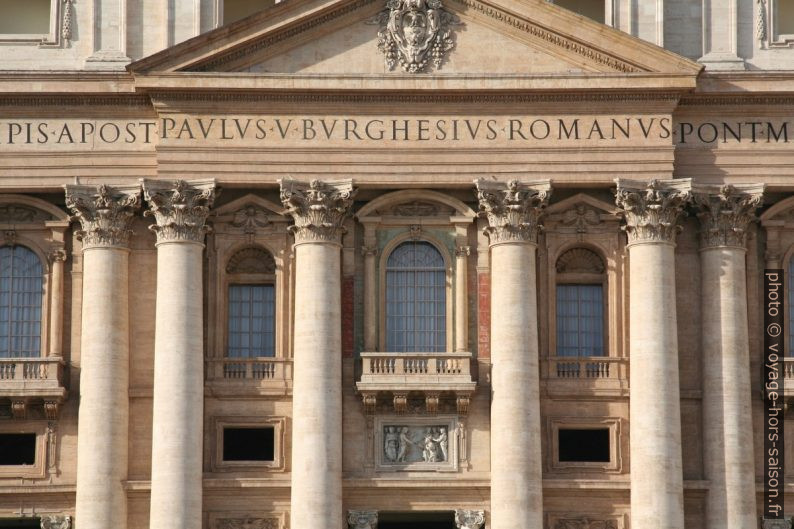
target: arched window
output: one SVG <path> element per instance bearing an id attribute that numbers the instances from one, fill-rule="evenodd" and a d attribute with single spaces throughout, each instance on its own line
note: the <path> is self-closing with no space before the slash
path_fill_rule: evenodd
<path id="1" fill-rule="evenodd" d="M 444 259 L 439 251 L 431 243 L 420 241 L 409 241 L 398 245 L 388 257 L 386 271 L 386 352 L 441 352 L 446 350 L 446 279 Z"/>
<path id="2" fill-rule="evenodd" d="M 41 328 L 43 285 L 43 267 L 37 255 L 32 251 L 22 246 L 2 246 L 0 250 L 0 357 L 5 358 L 28 357 L 37 357 L 41 355 Z"/>
<path id="3" fill-rule="evenodd" d="M 275 303 L 275 261 L 270 253 L 260 248 L 251 247 L 240 250 L 231 257 L 227 266 L 230 282 L 228 286 L 228 334 L 226 356 L 231 358 L 275 357 L 275 328 L 276 324 Z"/>
<path id="4" fill-rule="evenodd" d="M 556 356 L 603 356 L 605 349 L 604 293 L 605 279 L 603 260 L 594 252 L 583 248 L 574 248 L 563 253 L 558 259 L 556 267 L 557 276 L 556 295 Z"/>

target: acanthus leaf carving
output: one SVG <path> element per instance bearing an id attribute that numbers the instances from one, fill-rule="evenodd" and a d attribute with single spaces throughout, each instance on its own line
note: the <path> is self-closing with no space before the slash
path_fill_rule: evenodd
<path id="1" fill-rule="evenodd" d="M 294 219 L 294 225 L 288 229 L 294 234 L 296 243 L 311 242 L 341 242 L 341 237 L 344 232 L 343 222 L 351 214 L 351 208 L 356 191 L 353 187 L 352 180 L 332 181 L 327 182 L 316 180 L 306 183 L 289 180 L 282 180 L 280 194 L 282 202 L 288 212 Z"/>
<path id="2" fill-rule="evenodd" d="M 376 529 L 378 520 L 378 512 L 373 510 L 349 510 L 347 520 L 349 529 Z"/>
<path id="3" fill-rule="evenodd" d="M 551 187 L 549 181 L 522 183 L 516 180 L 511 180 L 506 183 L 478 180 L 476 184 L 480 212 L 486 216 L 489 224 L 485 231 L 491 245 L 507 242 L 537 242 L 538 234 L 541 229 L 540 220 L 544 209 L 547 205 L 551 194 Z"/>
<path id="4" fill-rule="evenodd" d="M 697 216 L 701 223 L 700 239 L 702 248 L 731 246 L 744 248 L 746 243 L 748 226 L 755 220 L 755 210 L 763 204 L 763 185 L 740 186 L 724 185 L 717 189 L 703 187 L 695 190 L 693 194 L 694 204 L 700 208 Z"/>
<path id="5" fill-rule="evenodd" d="M 143 187 L 145 197 L 151 208 L 145 212 L 145 216 L 155 216 L 156 223 L 149 228 L 156 233 L 158 243 L 166 242 L 185 241 L 202 243 L 207 232 L 206 220 L 215 198 L 215 181 L 187 182 L 182 180 L 169 181 L 144 180 Z"/>
<path id="6" fill-rule="evenodd" d="M 457 509 L 455 512 L 455 523 L 457 529 L 481 529 L 485 522 L 485 514 L 483 510 L 469 510 Z"/>
<path id="7" fill-rule="evenodd" d="M 81 229 L 76 232 L 77 238 L 82 241 L 84 249 L 95 247 L 127 247 L 132 233 L 130 226 L 134 215 L 141 205 L 141 195 L 139 186 L 124 188 L 115 188 L 105 185 L 94 186 L 78 185 L 66 185 L 65 189 L 66 193 L 66 205 L 73 213 L 72 220 L 80 221 Z"/>
<path id="8" fill-rule="evenodd" d="M 378 36 L 378 49 L 384 56 L 385 67 L 392 71 L 398 63 L 404 72 L 415 73 L 424 71 L 431 61 L 436 71 L 440 68 L 447 54 L 455 45 L 451 27 L 461 24 L 457 16 L 443 8 L 440 0 L 387 0 L 386 8 L 369 22 L 381 26 Z"/>
<path id="9" fill-rule="evenodd" d="M 675 236 L 681 228 L 678 223 L 681 217 L 685 216 L 684 208 L 691 201 L 691 183 L 689 179 L 641 182 L 617 179 L 616 204 L 622 209 L 626 224 L 623 228 L 627 233 L 629 244 L 641 242 L 675 242 Z"/>
<path id="10" fill-rule="evenodd" d="M 216 529 L 279 529 L 279 520 L 276 518 L 266 518 L 244 517 L 242 518 L 226 518 L 218 519 L 216 523 Z"/>

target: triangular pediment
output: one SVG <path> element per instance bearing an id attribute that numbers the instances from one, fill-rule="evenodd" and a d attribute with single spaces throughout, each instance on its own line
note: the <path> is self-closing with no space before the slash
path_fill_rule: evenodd
<path id="1" fill-rule="evenodd" d="M 485 75 L 541 76 L 552 74 L 591 76 L 623 74 L 647 75 L 663 74 L 695 78 L 701 68 L 699 64 L 544 1 L 532 0 L 442 0 L 431 23 L 449 34 L 435 50 L 440 64 L 435 65 L 430 51 L 420 72 L 406 72 L 400 61 L 402 50 L 396 49 L 397 56 L 390 66 L 384 51 L 384 35 L 391 31 L 401 35 L 405 27 L 387 27 L 390 12 L 383 0 L 289 0 L 240 21 L 199 36 L 132 64 L 129 69 L 136 74 L 209 73 L 235 73 L 267 75 L 343 76 L 348 75 L 435 77 Z M 426 15 L 428 0 L 401 0 L 421 2 Z"/>

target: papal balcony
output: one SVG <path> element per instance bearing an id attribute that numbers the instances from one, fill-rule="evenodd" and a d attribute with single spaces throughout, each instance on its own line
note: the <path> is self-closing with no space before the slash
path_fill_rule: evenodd
<path id="1" fill-rule="evenodd" d="M 597 356 L 585 357 L 547 357 L 541 359 L 541 376 L 548 395 L 571 395 L 569 394 L 600 396 L 627 396 L 629 388 L 629 365 L 628 358 Z"/>
<path id="2" fill-rule="evenodd" d="M 429 413 L 438 413 L 440 402 L 454 398 L 455 406 L 458 414 L 463 415 L 467 414 L 470 398 L 476 387 L 476 382 L 472 379 L 471 370 L 472 356 L 470 352 L 414 353 L 391 353 L 361 352 L 362 372 L 360 381 L 356 384 L 358 392 L 362 395 L 366 413 L 374 413 L 379 401 L 391 400 L 395 413 L 406 413 L 412 401 L 421 400 Z"/>
<path id="3" fill-rule="evenodd" d="M 37 404 L 42 404 L 45 416 L 49 419 L 56 419 L 59 409 L 67 394 L 63 380 L 64 362 L 61 357 L 45 357 L 43 358 L 0 358 L 0 399 L 9 399 L 11 403 L 11 410 L 14 418 L 24 418 L 29 408 Z"/>
<path id="4" fill-rule="evenodd" d="M 231 358 L 225 357 L 208 360 L 208 378 L 207 385 L 210 390 L 224 394 L 286 395 L 290 393 L 292 388 L 292 359 L 273 357 L 241 358 Z"/>

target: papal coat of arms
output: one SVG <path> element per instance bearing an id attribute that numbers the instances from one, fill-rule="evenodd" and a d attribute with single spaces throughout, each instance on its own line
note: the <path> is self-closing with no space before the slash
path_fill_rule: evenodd
<path id="1" fill-rule="evenodd" d="M 436 69 L 440 68 L 446 53 L 455 46 L 450 26 L 461 24 L 456 16 L 442 8 L 440 0 L 387 0 L 386 8 L 371 21 L 381 26 L 378 36 L 378 49 L 383 53 L 386 67 L 392 71 L 398 62 L 405 72 L 414 73 L 423 71 L 431 60 Z"/>

